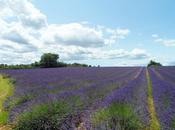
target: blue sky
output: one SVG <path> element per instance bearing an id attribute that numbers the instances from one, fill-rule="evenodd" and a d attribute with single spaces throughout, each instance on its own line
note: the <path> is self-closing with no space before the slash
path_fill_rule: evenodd
<path id="1" fill-rule="evenodd" d="M 175 59 L 173 55 L 175 54 L 175 23 L 175 10 L 174 6 L 175 2 L 172 0 L 106 0 L 47 0 L 14 0 L 14 2 L 7 0 L 2 0 L 0 4 L 2 7 L 0 15 L 0 24 L 8 25 L 8 31 L 4 29 L 0 34 L 1 42 L 4 44 L 0 48 L 6 47 L 9 51 L 14 51 L 17 57 L 18 57 L 18 60 L 9 55 L 10 59 L 1 55 L 9 56 L 5 52 L 7 51 L 0 52 L 1 56 L 3 60 L 0 62 L 11 63 L 22 63 L 20 62 L 29 63 L 38 60 L 42 53 L 47 52 L 52 52 L 60 54 L 61 60 L 67 62 L 75 62 L 86 63 L 94 65 L 111 66 L 145 65 L 152 59 L 153 59 L 162 63 L 165 65 L 175 65 Z M 7 46 L 12 46 L 13 50 L 10 50 Z M 15 51 L 16 49 L 20 49 L 20 51 Z M 19 5 L 21 6 L 14 7 L 14 6 Z M 19 46 L 18 48 L 14 47 Z"/>

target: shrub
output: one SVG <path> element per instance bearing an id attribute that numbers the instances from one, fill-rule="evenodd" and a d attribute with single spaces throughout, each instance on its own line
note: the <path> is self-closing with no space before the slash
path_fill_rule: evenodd
<path id="1" fill-rule="evenodd" d="M 92 117 L 92 122 L 94 123 L 95 127 L 100 127 L 102 126 L 106 128 L 107 129 L 131 130 L 139 130 L 144 129 L 141 127 L 143 127 L 141 122 L 140 120 L 134 112 L 131 106 L 124 104 L 119 104 L 115 103 L 106 108 L 102 109 L 96 112 Z"/>
<path id="2" fill-rule="evenodd" d="M 72 112 L 69 106 L 69 105 L 64 102 L 56 102 L 58 103 L 45 104 L 37 106 L 30 112 L 23 113 L 19 118 L 17 124 L 17 125 L 15 128 L 15 130 L 44 130 L 48 129 L 55 130 L 60 130 L 60 128 L 65 119 L 68 115 L 68 114 Z"/>
<path id="3" fill-rule="evenodd" d="M 22 96 L 18 98 L 15 97 L 11 98 L 8 99 L 8 103 L 7 101 L 6 104 L 5 109 L 9 111 L 15 107 L 19 105 L 29 101 L 33 99 L 31 98 L 34 98 L 34 95 L 26 95 Z"/>

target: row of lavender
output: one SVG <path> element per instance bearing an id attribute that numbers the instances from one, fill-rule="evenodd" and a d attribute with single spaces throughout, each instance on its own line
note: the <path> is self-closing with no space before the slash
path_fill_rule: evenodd
<path id="1" fill-rule="evenodd" d="M 158 118 L 160 122 L 161 128 L 163 130 L 174 130 L 175 128 L 175 100 L 174 102 L 175 96 L 175 67 L 160 67 L 156 68 L 150 68 L 149 70 L 152 82 L 153 88 L 153 95 Z"/>
<path id="2" fill-rule="evenodd" d="M 150 125 L 150 117 L 147 99 L 148 99 L 148 92 L 146 76 L 146 68 L 142 68 L 140 72 L 134 79 L 130 81 L 121 88 L 114 91 L 106 96 L 100 106 L 99 109 L 108 109 L 112 105 L 112 109 L 107 111 L 111 111 L 111 114 L 109 118 L 100 123 L 100 125 L 95 129 L 100 130 L 98 129 L 103 130 L 109 129 L 108 130 L 112 129 L 119 130 L 133 130 L 148 129 Z M 121 113 L 120 113 L 116 111 L 121 111 Z M 97 112 L 99 111 L 98 109 Z M 101 119 L 101 114 L 100 117 Z"/>
<path id="3" fill-rule="evenodd" d="M 146 68 L 135 67 L 117 68 L 107 67 L 105 68 L 64 68 L 42 69 L 16 70 L 0 70 L 0 73 L 8 74 L 16 80 L 15 88 L 15 92 L 13 96 L 9 98 L 5 104 L 5 108 L 10 108 L 10 121 L 13 122 L 21 113 L 29 111 L 35 106 L 45 103 L 49 103 L 63 100 L 69 103 L 79 114 L 79 118 L 86 129 L 100 130 L 107 129 L 129 129 L 136 130 L 149 128 L 151 119 L 148 106 L 148 88 L 146 74 Z M 161 67 L 159 68 L 150 68 L 149 71 L 152 81 L 154 104 L 155 102 L 155 108 L 162 130 L 171 130 L 175 129 L 175 104 L 174 100 L 175 96 L 175 67 Z M 76 103 L 78 98 L 78 106 Z M 68 129 L 66 127 L 61 129 Z M 101 122 L 98 122 L 99 118 Z"/>
<path id="4" fill-rule="evenodd" d="M 124 87 L 133 80 L 138 79 L 139 76 L 142 70 L 142 68 L 135 67 L 131 68 L 126 68 L 64 68 L 42 69 L 16 70 L 0 70 L 0 73 L 4 73 L 9 75 L 15 79 L 16 81 L 14 96 L 10 97 L 6 103 L 4 107 L 10 108 L 10 121 L 15 121 L 16 117 L 22 113 L 28 111 L 36 105 L 44 103 L 52 102 L 60 100 L 65 100 L 69 102 L 74 106 L 74 104 L 71 99 L 75 99 L 72 97 L 79 97 L 82 103 L 81 108 L 76 108 L 79 109 L 88 110 L 92 111 L 98 109 L 98 105 L 100 105 L 106 97 L 106 96 L 111 95 L 112 92 Z"/>

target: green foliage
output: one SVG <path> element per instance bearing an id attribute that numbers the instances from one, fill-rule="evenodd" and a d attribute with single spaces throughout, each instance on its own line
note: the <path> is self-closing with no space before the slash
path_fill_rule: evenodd
<path id="1" fill-rule="evenodd" d="M 41 57 L 40 63 L 41 67 L 48 68 L 53 67 L 57 67 L 59 55 L 57 54 L 48 53 L 44 53 Z"/>
<path id="2" fill-rule="evenodd" d="M 72 112 L 72 110 L 70 106 L 64 102 L 55 102 L 57 103 L 46 104 L 40 105 L 35 107 L 31 112 L 27 112 L 22 114 L 21 115 L 18 120 L 17 124 L 15 128 L 15 130 L 44 130 L 48 129 L 55 130 L 59 130 L 63 122 L 68 115 L 68 114 Z"/>
<path id="3" fill-rule="evenodd" d="M 67 67 L 69 65 L 63 62 L 58 62 L 57 65 L 57 67 Z"/>
<path id="4" fill-rule="evenodd" d="M 134 112 L 131 106 L 124 104 L 115 103 L 106 108 L 102 109 L 98 111 L 92 116 L 92 120 L 95 125 L 98 126 L 101 124 L 105 124 L 108 128 L 109 129 L 114 129 L 131 130 L 139 130 L 143 129 L 143 126 L 141 122 L 137 116 Z"/>
<path id="5" fill-rule="evenodd" d="M 171 127 L 174 128 L 175 128 L 175 117 L 174 117 L 171 123 Z"/>
<path id="6" fill-rule="evenodd" d="M 148 65 L 147 67 L 156 66 L 163 66 L 161 64 L 152 60 L 151 60 Z"/>
<path id="7" fill-rule="evenodd" d="M 0 69 L 29 69 L 34 68 L 29 64 L 24 64 L 10 65 L 4 64 L 0 64 Z"/>
<path id="8" fill-rule="evenodd" d="M 6 124 L 8 119 L 9 113 L 7 111 L 4 111 L 0 112 L 0 125 L 5 124 Z"/>
<path id="9" fill-rule="evenodd" d="M 6 107 L 4 108 L 9 111 L 16 106 L 17 106 L 26 102 L 32 99 L 33 98 L 35 97 L 32 95 L 25 95 L 19 98 L 14 98 L 13 100 L 9 100 L 9 101 Z"/>
<path id="10" fill-rule="evenodd" d="M 4 77 L 1 75 L 0 76 L 0 125 L 3 124 L 5 124 L 7 122 L 8 116 L 8 111 L 5 111 L 4 107 L 4 103 L 7 99 L 7 98 L 13 94 L 14 89 L 12 85 L 12 84 L 9 79 Z"/>
<path id="11" fill-rule="evenodd" d="M 70 64 L 71 67 L 88 67 L 88 65 L 84 64 L 76 63 Z"/>
<path id="12" fill-rule="evenodd" d="M 68 97 L 64 99 L 64 100 L 70 104 L 71 104 L 71 107 L 75 109 L 78 109 L 79 111 L 83 110 L 84 106 L 85 107 L 83 102 L 80 97 L 81 96 L 75 95 L 74 95 L 72 96 L 70 97 L 72 98 Z"/>
<path id="13" fill-rule="evenodd" d="M 35 61 L 35 62 L 31 64 L 32 67 L 36 67 L 36 68 L 40 67 L 40 62 Z"/>

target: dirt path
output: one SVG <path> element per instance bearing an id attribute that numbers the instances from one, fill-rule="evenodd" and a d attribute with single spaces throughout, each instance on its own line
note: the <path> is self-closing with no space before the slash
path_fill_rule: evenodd
<path id="1" fill-rule="evenodd" d="M 160 130 L 160 126 L 159 121 L 157 117 L 157 114 L 155 109 L 153 95 L 152 84 L 150 76 L 148 71 L 147 69 L 146 73 L 148 88 L 148 102 L 149 110 L 151 118 L 150 126 L 150 130 Z"/>
<path id="2" fill-rule="evenodd" d="M 0 126 L 0 130 L 12 130 L 11 126 L 5 125 L 4 126 Z"/>

